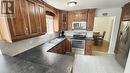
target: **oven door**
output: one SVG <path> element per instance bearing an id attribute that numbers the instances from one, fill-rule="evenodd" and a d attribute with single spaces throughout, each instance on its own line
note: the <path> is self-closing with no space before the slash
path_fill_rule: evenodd
<path id="1" fill-rule="evenodd" d="M 85 40 L 73 39 L 72 40 L 72 48 L 86 49 L 85 48 Z"/>

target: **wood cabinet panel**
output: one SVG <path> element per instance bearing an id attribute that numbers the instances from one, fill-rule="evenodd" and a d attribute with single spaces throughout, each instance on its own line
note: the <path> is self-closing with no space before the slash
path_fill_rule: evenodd
<path id="1" fill-rule="evenodd" d="M 45 12 L 44 6 L 40 4 L 37 5 L 37 10 L 38 18 L 37 23 L 40 24 L 36 27 L 38 27 L 38 32 L 41 34 L 45 34 L 47 32 L 46 25 Z"/>
<path id="2" fill-rule="evenodd" d="M 85 49 L 84 53 L 85 51 L 85 55 L 92 55 L 92 46 L 93 44 L 92 40 L 86 40 L 85 43 Z"/>
<path id="3" fill-rule="evenodd" d="M 87 23 L 87 29 L 88 31 L 92 31 L 93 29 L 94 24 L 94 20 L 96 9 L 84 9 L 84 10 L 70 11 L 68 13 L 68 30 L 72 30 L 72 22 L 77 21 L 86 21 Z"/>
<path id="4" fill-rule="evenodd" d="M 74 21 L 86 21 L 87 19 L 87 14 L 88 10 L 86 9 L 84 10 L 74 11 L 74 18 L 75 16 Z"/>
<path id="5" fill-rule="evenodd" d="M 68 30 L 72 30 L 72 24 L 74 17 L 74 16 L 73 12 L 69 11 L 68 14 Z"/>
<path id="6" fill-rule="evenodd" d="M 20 4 L 21 0 L 15 0 L 15 16 L 13 17 L 9 17 L 7 18 L 10 30 L 11 36 L 13 41 L 20 39 L 25 38 L 28 33 L 27 25 L 25 21 L 24 16 L 22 9 L 22 4 Z"/>
<path id="7" fill-rule="evenodd" d="M 53 48 L 50 49 L 49 52 L 57 53 L 61 54 L 65 54 L 66 52 L 66 47 L 65 47 L 66 45 L 66 41 L 65 40 L 63 41 L 57 45 Z"/>
<path id="8" fill-rule="evenodd" d="M 60 30 L 67 30 L 68 28 L 68 12 L 66 11 L 59 11 L 59 15 L 60 19 L 59 20 L 59 24 Z"/>
<path id="9" fill-rule="evenodd" d="M 123 9 L 123 20 L 130 20 L 130 2 L 124 6 Z"/>
<path id="10" fill-rule="evenodd" d="M 94 20 L 96 9 L 89 9 L 88 13 L 87 22 L 88 26 L 87 24 L 87 29 L 88 31 L 92 31 L 94 26 Z"/>
<path id="11" fill-rule="evenodd" d="M 6 33 L 2 33 L 3 36 L 8 35 L 9 38 L 4 37 L 4 40 L 10 40 L 7 42 L 11 42 L 21 40 L 27 38 L 41 35 L 46 33 L 47 29 L 46 31 L 46 24 L 45 13 L 45 9 L 43 4 L 38 2 L 37 0 L 13 0 L 15 1 L 15 5 L 14 8 L 15 6 L 14 10 L 15 8 L 14 16 L 10 15 L 6 15 L 8 16 L 4 18 L 7 19 L 8 22 L 2 21 L 4 22 L 2 26 L 3 27 L 7 28 L 2 30 L 2 31 L 9 32 L 5 34 Z M 9 30 L 7 30 L 8 28 L 8 25 L 9 27 Z"/>
<path id="12" fill-rule="evenodd" d="M 36 20 L 36 3 L 35 2 L 30 0 L 26 0 L 27 4 L 28 17 L 29 21 L 29 26 L 30 34 L 33 35 L 38 35 L 38 29 L 37 24 L 39 27 L 39 25 Z"/>
<path id="13" fill-rule="evenodd" d="M 71 39 L 66 39 L 66 52 L 72 52 L 72 46 Z"/>

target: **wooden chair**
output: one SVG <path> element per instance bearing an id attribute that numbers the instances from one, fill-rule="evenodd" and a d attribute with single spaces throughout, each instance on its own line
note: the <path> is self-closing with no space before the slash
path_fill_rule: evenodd
<path id="1" fill-rule="evenodd" d="M 103 44 L 103 40 L 105 36 L 106 32 L 105 30 L 103 33 L 103 34 L 98 37 L 97 36 L 98 44 L 101 45 Z"/>
<path id="2" fill-rule="evenodd" d="M 94 45 L 98 45 L 98 37 L 100 36 L 100 32 L 93 32 L 93 37 Z"/>

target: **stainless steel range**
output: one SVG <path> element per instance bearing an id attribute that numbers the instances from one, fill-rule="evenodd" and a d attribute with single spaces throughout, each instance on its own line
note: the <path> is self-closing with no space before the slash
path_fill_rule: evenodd
<path id="1" fill-rule="evenodd" d="M 72 48 L 75 52 L 78 51 L 76 52 L 82 52 L 83 55 L 84 53 L 85 45 L 86 35 L 73 35 L 72 42 Z M 81 53 L 77 53 L 79 54 Z"/>

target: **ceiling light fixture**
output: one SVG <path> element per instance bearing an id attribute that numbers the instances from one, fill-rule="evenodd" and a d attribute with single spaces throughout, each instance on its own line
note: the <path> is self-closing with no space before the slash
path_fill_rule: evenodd
<path id="1" fill-rule="evenodd" d="M 75 1 L 70 1 L 66 4 L 70 7 L 72 7 L 76 6 L 77 2 Z"/>

